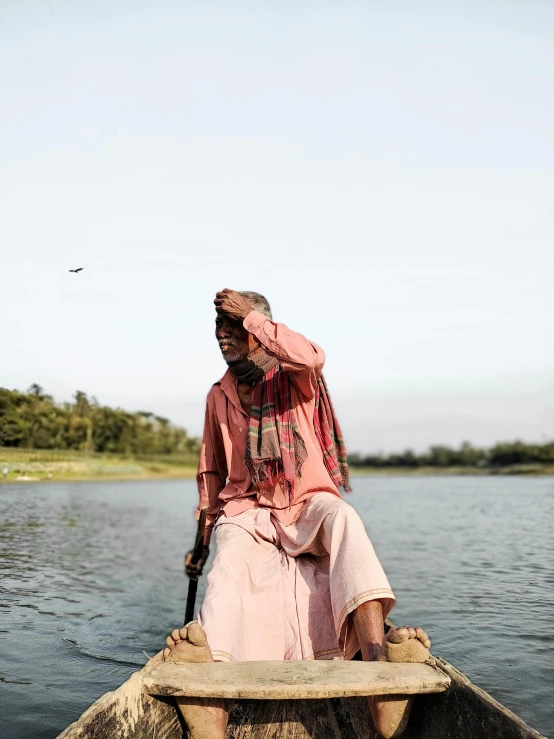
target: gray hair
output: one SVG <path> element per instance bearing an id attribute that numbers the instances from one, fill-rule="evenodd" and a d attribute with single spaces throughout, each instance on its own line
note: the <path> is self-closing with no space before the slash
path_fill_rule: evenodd
<path id="1" fill-rule="evenodd" d="M 259 312 L 267 318 L 272 319 L 272 314 L 270 305 L 266 298 L 262 295 L 256 292 L 250 291 L 240 291 L 240 294 L 249 302 L 253 309 Z"/>

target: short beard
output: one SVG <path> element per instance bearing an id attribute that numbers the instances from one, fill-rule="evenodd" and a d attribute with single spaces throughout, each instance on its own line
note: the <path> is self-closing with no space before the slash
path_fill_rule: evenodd
<path id="1" fill-rule="evenodd" d="M 224 359 L 227 364 L 245 359 L 236 348 L 232 347 L 229 350 L 225 351 L 222 350 L 222 355 Z"/>

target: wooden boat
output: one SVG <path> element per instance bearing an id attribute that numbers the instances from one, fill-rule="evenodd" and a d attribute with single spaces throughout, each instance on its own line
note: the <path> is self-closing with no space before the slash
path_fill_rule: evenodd
<path id="1" fill-rule="evenodd" d="M 372 725 L 365 695 L 388 693 L 417 693 L 404 739 L 546 739 L 469 680 L 446 661 L 435 658 L 425 665 L 328 661 L 317 661 L 172 665 L 164 663 L 160 653 L 116 690 L 103 695 L 75 722 L 59 735 L 58 739 L 181 739 L 187 736 L 186 728 L 179 717 L 172 695 L 218 696 L 235 698 L 226 735 L 230 739 L 379 739 Z"/>

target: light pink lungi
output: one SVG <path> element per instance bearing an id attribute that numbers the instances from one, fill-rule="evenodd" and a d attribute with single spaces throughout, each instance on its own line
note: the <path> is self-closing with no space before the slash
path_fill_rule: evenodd
<path id="1" fill-rule="evenodd" d="M 252 508 L 232 517 L 221 516 L 215 527 L 217 553 L 207 580 L 207 591 L 198 619 L 205 630 L 215 661 L 329 659 L 351 659 L 359 648 L 357 635 L 347 616 L 362 603 L 376 598 L 382 602 L 384 618 L 395 604 L 394 594 L 358 514 L 348 503 L 329 493 L 318 493 L 307 502 L 295 524 L 285 526 L 272 516 L 269 508 Z"/>

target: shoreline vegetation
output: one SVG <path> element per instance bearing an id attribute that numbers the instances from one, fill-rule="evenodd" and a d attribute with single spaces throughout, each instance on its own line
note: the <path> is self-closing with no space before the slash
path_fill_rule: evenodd
<path id="1" fill-rule="evenodd" d="M 0 388 L 0 481 L 95 480 L 185 479 L 195 477 L 201 441 L 167 419 L 147 411 L 132 412 L 101 405 L 97 399 L 77 390 L 71 402 L 57 403 L 36 383 L 25 392 Z M 524 475 L 535 476 L 554 475 L 554 441 L 538 444 L 511 441 L 498 443 L 486 449 L 464 442 L 457 448 L 436 445 L 421 453 L 408 449 L 401 453 L 350 454 L 348 459 L 352 476 L 369 475 L 476 475 Z"/>
<path id="2" fill-rule="evenodd" d="M 5 466 L 9 469 L 7 475 L 0 475 L 0 482 L 92 481 L 194 479 L 196 475 L 196 466 L 191 464 L 189 458 L 176 455 L 157 455 L 130 457 L 107 454 L 89 454 L 85 452 L 58 450 L 37 450 L 0 447 L 0 474 Z M 351 477 L 366 476 L 484 476 L 499 475 L 554 476 L 554 465 L 528 464 L 515 464 L 502 467 L 452 466 L 448 467 L 424 466 L 415 468 L 395 467 L 351 466 Z"/>
<path id="3" fill-rule="evenodd" d="M 86 452 L 66 450 L 40 450 L 0 447 L 0 481 L 10 482 L 69 481 L 101 481 L 153 479 L 188 479 L 196 477 L 196 467 L 188 456 L 170 455 L 125 456 L 105 453 L 90 454 Z M 8 470 L 7 475 L 2 474 L 5 466 Z"/>

